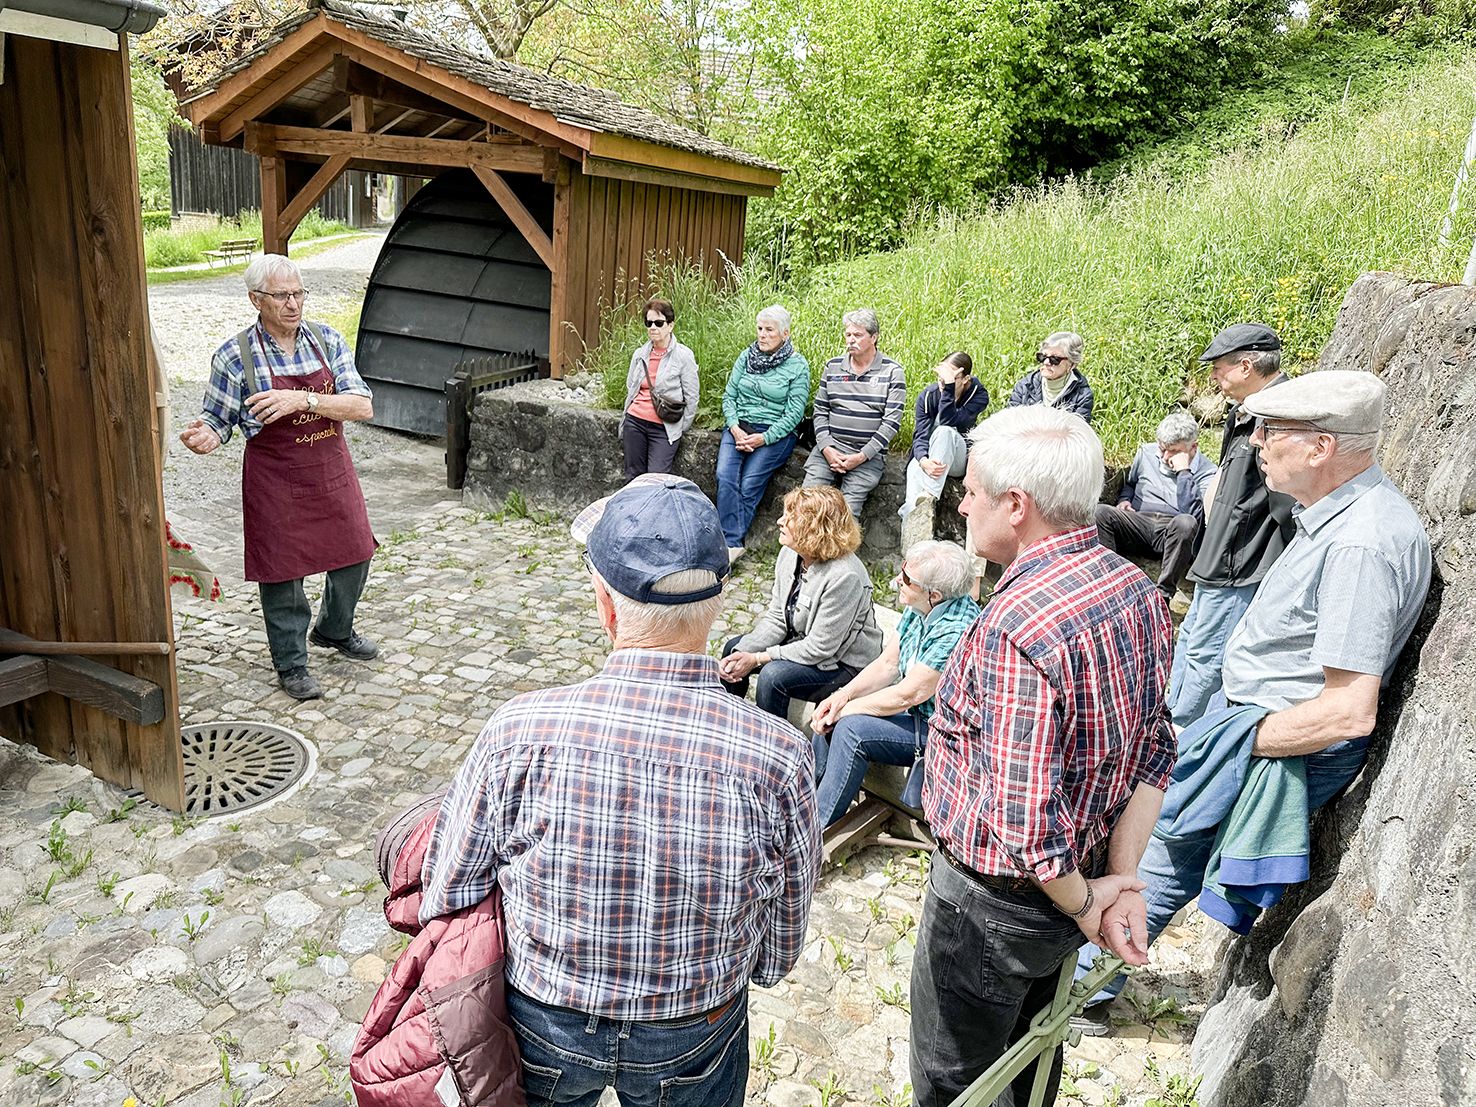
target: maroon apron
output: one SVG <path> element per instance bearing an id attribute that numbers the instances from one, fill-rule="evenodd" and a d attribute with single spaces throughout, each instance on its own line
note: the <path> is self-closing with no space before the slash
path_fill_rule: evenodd
<path id="1" fill-rule="evenodd" d="M 307 410 L 266 424 L 246 442 L 241 483 L 245 547 L 245 576 L 248 581 L 279 583 L 363 562 L 371 558 L 378 544 L 370 529 L 365 502 L 340 423 Z M 308 341 L 322 368 L 303 376 L 270 376 L 271 389 L 310 390 L 326 396 L 335 393 L 333 373 L 313 342 Z M 245 387 L 254 391 L 255 381 L 247 381 Z"/>

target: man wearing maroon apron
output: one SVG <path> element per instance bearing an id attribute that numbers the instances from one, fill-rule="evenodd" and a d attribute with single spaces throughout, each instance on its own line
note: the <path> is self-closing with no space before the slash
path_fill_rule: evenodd
<path id="1" fill-rule="evenodd" d="M 307 668 L 307 641 L 360 661 L 377 656 L 376 644 L 353 630 L 354 613 L 377 543 L 370 528 L 365 503 L 340 423 L 372 418 L 372 394 L 356 370 L 344 339 L 330 328 L 302 320 L 305 291 L 296 265 L 284 256 L 268 254 L 254 260 L 244 273 L 249 296 L 259 313 L 257 322 L 221 346 L 215 355 L 201 415 L 181 433 L 181 441 L 196 454 L 212 453 L 239 425 L 246 440 L 242 485 L 246 580 L 258 581 L 271 654 L 281 687 L 298 700 L 318 698 L 322 690 Z M 309 633 L 311 613 L 302 578 L 320 572 L 327 575 L 317 623 Z"/>

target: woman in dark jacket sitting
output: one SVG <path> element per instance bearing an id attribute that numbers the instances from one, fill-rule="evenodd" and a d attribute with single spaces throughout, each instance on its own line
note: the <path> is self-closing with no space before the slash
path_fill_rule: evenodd
<path id="1" fill-rule="evenodd" d="M 770 604 L 751 633 L 727 641 L 718 672 L 729 692 L 746 696 L 750 674 L 760 669 L 755 700 L 759 708 L 786 719 L 793 697 L 816 703 L 847 683 L 880 654 L 883 641 L 874 613 L 871 581 L 867 568 L 855 555 L 861 540 L 859 528 L 841 493 L 831 486 L 797 488 L 786 495 L 778 525 L 781 547 Z"/>
<path id="2" fill-rule="evenodd" d="M 1015 386 L 1007 402 L 1006 407 L 1046 404 L 1078 415 L 1089 423 L 1093 419 L 1094 393 L 1079 370 L 1083 352 L 1083 338 L 1074 332 L 1054 332 L 1041 343 L 1036 355 L 1038 368 L 1025 376 Z"/>
<path id="3" fill-rule="evenodd" d="M 923 389 L 916 402 L 912 454 L 906 473 L 906 490 L 900 514 L 904 520 L 923 499 L 935 501 L 941 497 L 947 479 L 963 477 L 967 455 L 967 444 L 964 437 L 973 427 L 989 403 L 989 392 L 972 373 L 972 359 L 967 353 L 959 351 L 948 354 L 934 369 L 937 380 Z"/>

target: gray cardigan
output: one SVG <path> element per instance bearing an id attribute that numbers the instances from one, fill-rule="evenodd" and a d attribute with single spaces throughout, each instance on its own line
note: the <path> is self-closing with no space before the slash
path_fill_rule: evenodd
<path id="1" fill-rule="evenodd" d="M 796 638 L 782 645 L 786 630 L 785 607 L 799 563 L 798 554 L 784 546 L 778 555 L 771 601 L 755 629 L 742 637 L 734 648 L 744 652 L 768 652 L 772 657 L 829 670 L 844 664 L 860 669 L 882 653 L 882 633 L 875 621 L 871 579 L 865 566 L 853 553 L 827 562 L 812 562 L 802 582 L 794 616 Z"/>
<path id="2" fill-rule="evenodd" d="M 680 423 L 663 423 L 670 444 L 677 442 L 691 425 L 697 412 L 699 393 L 698 365 L 692 351 L 673 337 L 655 375 L 654 384 L 656 392 L 664 399 L 674 402 L 685 401 L 685 410 Z M 634 351 L 628 373 L 626 398 L 622 411 L 628 410 L 647 372 L 647 360 L 652 344 L 648 341 Z"/>

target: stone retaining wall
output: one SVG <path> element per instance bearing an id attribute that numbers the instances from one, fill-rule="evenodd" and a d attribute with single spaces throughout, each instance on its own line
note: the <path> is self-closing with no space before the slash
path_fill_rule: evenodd
<path id="1" fill-rule="evenodd" d="M 1476 574 L 1476 288 L 1413 282 L 1387 274 L 1368 274 L 1349 290 L 1320 367 L 1377 371 L 1391 387 L 1380 462 L 1415 506 L 1432 535 L 1437 577 L 1424 614 L 1385 698 L 1368 766 L 1351 791 L 1317 819 L 1312 878 L 1244 938 L 1227 943 L 1219 989 L 1197 1031 L 1192 1058 L 1205 1077 L 1199 1096 L 1205 1107 L 1383 1107 L 1403 1103 L 1423 1107 L 1476 1103 L 1476 856 L 1476 681 Z"/>
<path id="2" fill-rule="evenodd" d="M 546 381 L 534 385 L 509 387 L 480 395 L 474 407 L 464 500 L 468 504 L 495 508 L 511 490 L 518 490 L 532 506 L 570 512 L 619 489 L 624 484 L 619 433 L 620 413 L 594 409 L 582 401 L 561 399 Z M 903 497 L 906 457 L 891 455 L 882 481 L 869 497 L 861 522 L 864 538 L 861 556 L 869 562 L 884 562 L 897 557 L 900 538 L 898 510 Z M 676 472 L 698 484 L 709 497 L 716 498 L 715 467 L 721 432 L 693 429 L 683 437 L 676 456 Z M 777 520 L 783 494 L 802 483 L 806 451 L 797 448 L 784 468 L 775 474 L 750 531 L 749 544 L 760 545 L 777 542 Z M 957 509 L 961 493 L 958 481 L 950 481 L 936 513 L 936 536 L 962 542 L 963 528 Z"/>

